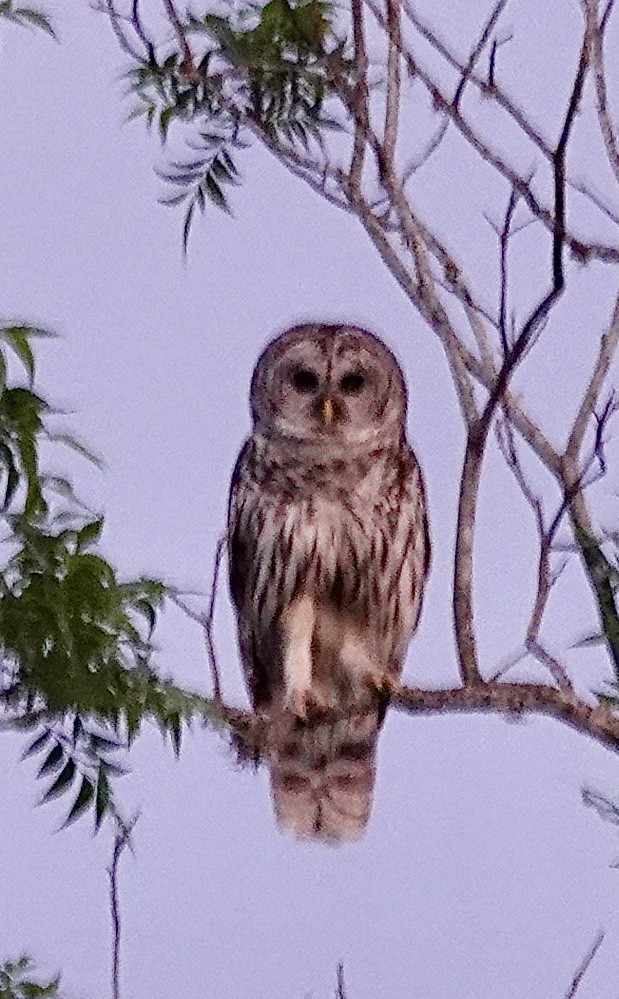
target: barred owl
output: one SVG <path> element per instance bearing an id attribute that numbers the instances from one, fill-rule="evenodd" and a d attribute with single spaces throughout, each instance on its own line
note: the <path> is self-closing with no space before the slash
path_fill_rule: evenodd
<path id="1" fill-rule="evenodd" d="M 246 682 L 254 708 L 272 719 L 273 733 L 267 752 L 275 810 L 281 825 L 298 835 L 335 840 L 359 836 L 369 817 L 373 789 L 375 746 L 388 700 L 400 674 L 407 646 L 419 618 L 430 553 L 423 482 L 420 468 L 405 436 L 407 394 L 402 373 L 394 356 L 377 337 L 357 327 L 311 323 L 290 328 L 267 346 L 255 366 L 250 396 L 254 430 L 238 456 L 230 491 L 228 534 L 231 595 L 236 609 L 240 650 Z"/>

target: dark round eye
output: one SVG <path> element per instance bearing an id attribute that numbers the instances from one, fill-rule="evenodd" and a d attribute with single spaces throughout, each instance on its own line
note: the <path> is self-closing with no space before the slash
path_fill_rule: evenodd
<path id="1" fill-rule="evenodd" d="M 361 390 L 365 383 L 365 376 L 362 372 L 358 371 L 354 372 L 350 372 L 343 376 L 340 382 L 340 388 L 343 393 L 347 395 L 355 395 Z"/>
<path id="2" fill-rule="evenodd" d="M 310 369 L 300 368 L 295 370 L 292 380 L 294 387 L 299 393 L 311 393 L 315 392 L 319 384 L 319 379 L 317 374 Z"/>

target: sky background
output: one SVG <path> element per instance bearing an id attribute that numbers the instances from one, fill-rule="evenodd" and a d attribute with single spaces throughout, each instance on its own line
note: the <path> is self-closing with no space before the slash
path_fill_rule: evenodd
<path id="1" fill-rule="evenodd" d="M 103 550 L 126 574 L 152 573 L 187 589 L 207 590 L 215 545 L 224 523 L 228 485 L 236 454 L 249 429 L 247 391 L 254 362 L 268 338 L 294 322 L 313 318 L 361 323 L 382 335 L 400 358 L 410 389 L 409 432 L 425 472 L 435 549 L 423 618 L 404 670 L 409 681 L 439 687 L 457 679 L 450 613 L 455 507 L 464 434 L 442 353 L 353 220 L 320 201 L 255 146 L 242 156 L 243 185 L 232 193 L 234 220 L 212 210 L 192 234 L 188 262 L 181 258 L 181 216 L 156 203 L 163 187 L 151 168 L 166 161 L 140 124 L 123 125 L 121 58 L 106 20 L 79 0 L 59 6 L 56 23 L 63 43 L 2 23 L 0 57 L 0 297 L 5 316 L 53 327 L 62 339 L 40 345 L 40 387 L 71 414 L 70 427 L 106 458 L 103 475 L 60 453 L 53 461 L 106 516 Z M 155 999 L 171 995 L 217 999 L 322 999 L 333 994 L 337 962 L 344 961 L 350 999 L 551 999 L 563 997 L 578 963 L 601 927 L 607 938 L 579 992 L 579 999 L 615 995 L 619 978 L 619 872 L 609 867 L 619 856 L 617 831 L 580 802 L 583 784 L 619 797 L 619 767 L 613 754 L 555 722 L 537 717 L 512 724 L 496 717 L 411 718 L 390 712 L 382 736 L 373 816 L 363 841 L 337 848 L 293 842 L 277 833 L 264 774 L 238 770 L 220 737 L 198 728 L 186 736 L 179 761 L 153 729 L 139 738 L 118 794 L 127 814 L 140 807 L 133 858 L 125 855 L 120 873 L 124 927 L 123 995 L 128 999 Z M 67 997 L 97 999 L 109 994 L 110 932 L 106 870 L 112 846 L 109 830 L 94 838 L 88 820 L 58 833 L 65 802 L 37 808 L 36 761 L 19 762 L 23 739 L 4 734 L 0 790 L 0 958 L 28 950 L 50 974 L 61 969 Z M 488 671 L 518 644 L 527 619 L 536 567 L 532 519 L 493 449 L 484 468 L 476 564 L 476 605 L 482 663 Z M 612 307 L 613 278 L 601 265 L 581 272 L 570 265 L 571 289 L 516 383 L 558 443 Z M 552 137 L 568 93 L 560 68 L 576 63 L 580 17 L 576 2 L 523 0 L 501 22 L 516 35 L 501 64 L 517 95 Z M 417 196 L 450 245 L 457 249 L 489 306 L 495 301 L 494 237 L 480 213 L 505 204 L 506 192 L 448 137 L 436 169 L 418 175 Z M 573 567 L 563 574 L 545 633 L 584 687 L 602 676 L 596 654 L 568 648 L 593 626 L 590 598 Z M 207 668 L 197 627 L 171 609 L 159 632 L 161 672 L 194 689 L 208 692 Z M 547 259 L 534 231 L 526 232 L 515 250 L 514 302 L 521 316 L 546 288 Z M 216 625 L 225 696 L 245 705 L 230 608 L 222 588 Z M 466 55 L 488 11 L 484 2 L 443 4 L 442 32 Z M 616 524 L 618 476 L 613 468 L 595 492 L 601 524 Z M 591 169 L 597 154 L 586 113 L 579 118 L 574 171 Z M 412 141 L 428 124 L 421 113 L 405 136 Z M 573 219 L 590 221 L 586 205 L 574 202 Z M 537 162 L 530 150 L 516 155 L 522 169 Z M 483 121 L 489 109 L 468 99 Z M 609 180 L 603 168 L 596 177 L 602 191 Z M 534 182 L 548 190 L 541 170 Z"/>

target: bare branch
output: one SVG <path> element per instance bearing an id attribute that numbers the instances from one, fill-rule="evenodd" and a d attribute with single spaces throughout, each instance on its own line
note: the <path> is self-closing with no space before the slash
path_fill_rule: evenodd
<path id="1" fill-rule="evenodd" d="M 565 999 L 574 999 L 581 983 L 605 937 L 603 930 L 598 933 L 596 938 L 585 955 L 573 979 L 571 985 L 565 995 Z"/>
<path id="2" fill-rule="evenodd" d="M 120 861 L 123 852 L 127 847 L 132 848 L 131 835 L 139 816 L 139 811 L 129 822 L 125 822 L 115 813 L 116 831 L 111 864 L 108 869 L 109 885 L 110 910 L 112 925 L 112 999 L 120 999 L 120 967 L 121 945 L 121 918 L 118 887 L 118 873 Z"/>
<path id="3" fill-rule="evenodd" d="M 462 354 L 461 344 L 437 295 L 434 287 L 435 281 L 430 268 L 423 236 L 423 231 L 408 204 L 401 185 L 391 171 L 384 179 L 385 186 L 394 203 L 402 224 L 409 248 L 415 260 L 418 280 L 414 280 L 387 238 L 380 220 L 371 209 L 361 194 L 357 195 L 353 203 L 369 235 L 391 272 L 439 338 L 446 354 L 458 393 L 460 405 L 467 423 L 476 420 L 477 412 L 473 391 Z"/>
<path id="4" fill-rule="evenodd" d="M 585 571 L 596 602 L 601 626 L 613 663 L 616 676 L 619 677 L 619 621 L 613 588 L 611 584 L 612 568 L 596 538 L 582 490 L 577 490 L 570 502 L 569 509 L 575 536 Z M 564 463 L 566 488 L 578 478 L 577 467 L 567 459 Z"/>
<path id="5" fill-rule="evenodd" d="M 347 999 L 347 994 L 345 984 L 343 963 L 340 962 L 337 969 L 337 975 L 335 999 Z"/>
<path id="6" fill-rule="evenodd" d="M 554 687 L 533 683 L 513 684 L 487 681 L 482 683 L 445 690 L 425 690 L 413 687 L 403 687 L 393 702 L 394 707 L 411 714 L 486 713 L 501 713 L 511 716 L 532 713 L 553 717 L 619 753 L 619 718 L 606 705 L 600 704 L 593 706 L 579 699 L 573 691 L 564 691 Z"/>
<path id="7" fill-rule="evenodd" d="M 122 51 L 137 62 L 142 62 L 142 55 L 131 43 L 124 29 L 123 20 L 127 20 L 118 13 L 115 7 L 114 0 L 100 0 L 100 3 L 94 3 L 91 9 L 107 14 L 114 34 Z"/>
<path id="8" fill-rule="evenodd" d="M 546 667 L 560 689 L 565 690 L 571 689 L 571 684 L 564 668 L 557 658 L 550 653 L 537 638 L 527 638 L 527 649 L 540 663 Z"/>
<path id="9" fill-rule="evenodd" d="M 573 189 L 585 197 L 602 213 L 615 225 L 619 226 L 619 215 L 595 192 L 583 182 L 571 181 L 569 183 Z"/>
<path id="10" fill-rule="evenodd" d="M 530 123 L 522 111 L 504 91 L 496 86 L 495 73 L 496 51 L 501 42 L 494 42 L 491 51 L 489 75 L 488 80 L 469 69 L 466 76 L 478 89 L 483 96 L 490 97 L 510 116 L 531 142 L 533 142 L 550 162 L 553 155 L 548 143 Z M 463 76 L 467 69 L 448 48 L 445 42 L 439 38 L 435 31 L 421 19 L 414 9 L 410 0 L 404 0 L 403 9 L 414 27 L 445 60 Z"/>
<path id="11" fill-rule="evenodd" d="M 401 76 L 400 71 L 401 32 L 400 15 L 400 0 L 387 0 L 388 50 L 387 87 L 385 121 L 383 146 L 384 152 L 384 161 L 387 168 L 393 170 L 399 118 Z"/>
<path id="12" fill-rule="evenodd" d="M 598 358 L 596 363 L 573 425 L 565 451 L 566 458 L 571 462 L 577 462 L 589 421 L 593 413 L 619 342 L 619 295 L 616 300 L 609 328 L 601 337 Z"/>
<path id="13" fill-rule="evenodd" d="M 453 99 L 454 106 L 458 106 L 465 88 L 466 84 L 470 78 L 471 74 L 483 51 L 496 24 L 508 1 L 509 0 L 498 0 L 489 17 L 481 33 L 479 38 L 470 55 L 466 65 L 463 69 L 460 80 Z"/>
<path id="14" fill-rule="evenodd" d="M 366 77 L 368 64 L 365 44 L 362 0 L 351 0 L 351 10 L 353 31 L 354 53 L 356 80 L 352 99 L 348 102 L 355 126 L 352 157 L 349 174 L 350 187 L 355 196 L 361 196 L 361 185 L 366 146 L 366 137 L 369 127 L 369 121 L 367 83 Z"/>
<path id="15" fill-rule="evenodd" d="M 213 564 L 213 571 L 208 605 L 206 613 L 195 612 L 175 593 L 170 594 L 170 598 L 174 604 L 201 627 L 203 631 L 212 684 L 214 702 L 219 705 L 222 701 L 221 684 L 214 640 L 214 621 L 219 571 L 227 540 L 227 535 L 223 535 L 217 542 Z"/>
<path id="16" fill-rule="evenodd" d="M 550 559 L 554 538 L 568 505 L 567 497 L 564 498 L 549 527 L 545 528 L 542 501 L 533 491 L 525 475 L 517 450 L 512 427 L 508 418 L 497 426 L 497 437 L 500 448 L 508 467 L 512 472 L 525 499 L 533 512 L 539 541 L 537 588 L 533 607 L 525 638 L 525 649 L 547 668 L 555 681 L 562 690 L 571 686 L 565 671 L 559 662 L 541 644 L 538 638 L 543 617 L 552 587 L 558 576 L 551 574 Z M 499 673 L 495 673 L 495 678 L 506 673 L 505 668 Z"/>
<path id="17" fill-rule="evenodd" d="M 215 553 L 210 597 L 205 624 L 205 638 L 213 686 L 214 697 L 216 701 L 221 701 L 221 688 L 214 639 L 214 620 L 219 570 L 221 561 L 227 541 L 227 534 L 218 539 Z"/>
<path id="18" fill-rule="evenodd" d="M 140 0 L 132 0 L 132 8 L 131 23 L 138 37 L 144 46 L 150 60 L 154 60 L 154 45 L 147 35 L 142 22 L 139 10 L 139 6 Z"/>
<path id="19" fill-rule="evenodd" d="M 170 22 L 175 30 L 183 55 L 183 60 L 181 66 L 181 71 L 187 75 L 191 75 L 194 69 L 193 56 L 181 21 L 175 8 L 173 0 L 163 0 L 163 4 Z"/>
<path id="20" fill-rule="evenodd" d="M 517 203 L 517 193 L 512 189 L 510 196 L 500 237 L 500 295 L 499 328 L 504 357 L 508 355 L 509 349 L 507 330 L 507 304 L 508 282 L 508 245 L 511 233 L 512 222 Z"/>
<path id="21" fill-rule="evenodd" d="M 617 143 L 609 108 L 604 61 L 604 40 L 605 30 L 614 6 L 615 0 L 609 0 L 601 22 L 596 28 L 593 34 L 593 55 L 592 59 L 594 74 L 596 98 L 596 109 L 608 160 L 617 182 L 619 183 L 619 147 Z"/>
<path id="22" fill-rule="evenodd" d="M 424 149 L 410 160 L 410 161 L 403 171 L 402 178 L 403 185 L 406 186 L 411 177 L 425 165 L 440 145 L 447 131 L 450 119 L 444 118 L 440 123 L 434 135 L 429 141 Z"/>
<path id="23" fill-rule="evenodd" d="M 542 205 L 534 195 L 529 181 L 509 164 L 479 135 L 459 108 L 446 96 L 430 75 L 411 54 L 404 50 L 402 55 L 411 80 L 420 80 L 428 92 L 437 111 L 448 116 L 465 139 L 484 161 L 503 176 L 525 202 L 534 216 L 554 235 L 555 227 L 554 213 Z M 596 259 L 609 263 L 619 262 L 619 248 L 610 245 L 595 243 L 585 243 L 564 228 L 564 242 L 575 256 L 581 260 Z M 384 18 L 374 0 L 364 0 L 380 25 L 384 29 Z M 589 30 L 586 34 L 586 47 L 588 52 L 591 39 Z M 556 173 L 557 153 L 550 154 L 554 162 Z M 588 66 L 589 58 L 587 54 L 585 70 Z M 579 69 L 583 62 L 581 53 Z M 403 7 L 407 11 L 407 3 Z"/>
<path id="24" fill-rule="evenodd" d="M 490 426 L 496 408 L 503 397 L 510 378 L 540 326 L 546 319 L 564 288 L 563 259 L 563 246 L 565 235 L 565 156 L 571 130 L 581 99 L 590 57 L 591 30 L 589 21 L 585 31 L 576 75 L 555 156 L 555 226 L 553 234 L 551 287 L 528 318 L 515 342 L 506 355 L 483 412 L 477 421 L 469 426 L 459 494 L 456 550 L 454 576 L 454 618 L 461 673 L 465 685 L 477 684 L 480 679 L 474 631 L 472 591 L 473 569 L 472 557 L 475 521 L 482 462 Z"/>

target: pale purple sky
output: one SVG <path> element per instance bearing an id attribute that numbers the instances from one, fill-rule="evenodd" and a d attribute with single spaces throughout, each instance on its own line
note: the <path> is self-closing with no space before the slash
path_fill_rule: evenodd
<path id="1" fill-rule="evenodd" d="M 180 253 L 181 216 L 156 204 L 162 187 L 151 167 L 162 154 L 138 123 L 122 126 L 121 59 L 105 19 L 77 0 L 57 8 L 62 44 L 2 23 L 0 58 L 0 286 L 3 314 L 54 327 L 64 338 L 40 348 L 41 384 L 46 394 L 73 412 L 70 426 L 105 456 L 109 469 L 102 475 L 59 453 L 58 468 L 72 468 L 83 494 L 106 512 L 104 552 L 128 574 L 154 573 L 187 588 L 205 589 L 223 521 L 231 466 L 249 426 L 247 390 L 254 361 L 268 337 L 296 320 L 314 318 L 354 321 L 378 331 L 399 355 L 410 386 L 409 431 L 426 473 L 434 543 L 433 568 L 421 628 L 410 649 L 406 677 L 435 687 L 456 679 L 450 610 L 454 517 L 463 437 L 455 399 L 441 352 L 353 220 L 324 205 L 256 147 L 243 154 L 244 185 L 231 193 L 235 220 L 213 210 L 193 233 L 186 265 Z M 322 999 L 332 994 L 337 962 L 344 961 L 350 999 L 561 999 L 582 956 L 601 926 L 608 936 L 579 993 L 579 999 L 611 995 L 619 976 L 619 873 L 608 867 L 619 854 L 617 832 L 580 803 L 584 783 L 619 797 L 619 768 L 614 755 L 548 719 L 510 724 L 497 717 L 408 718 L 391 712 L 381 738 L 375 808 L 362 842 L 336 849 L 286 840 L 275 830 L 265 773 L 238 772 L 219 737 L 198 729 L 186 737 L 179 761 L 153 730 L 137 742 L 118 794 L 127 813 L 140 806 L 135 858 L 125 857 L 121 873 L 124 999 L 153 999 L 173 995 L 214 999 Z M 60 969 L 70 999 L 98 999 L 109 994 L 110 930 L 105 869 L 111 856 L 109 830 L 93 839 L 88 820 L 56 834 L 65 803 L 37 809 L 36 762 L 19 763 L 23 740 L 4 734 L 0 792 L 0 958 L 29 950 L 50 973 Z M 484 668 L 490 668 L 518 644 L 527 615 L 535 569 L 531 519 L 494 451 L 485 465 L 476 564 L 477 617 Z M 601 266 L 577 274 L 553 327 L 517 380 L 558 442 L 595 350 L 595 336 L 608 317 L 613 288 Z M 502 22 L 521 42 L 505 48 L 505 71 L 539 123 L 557 121 L 567 95 L 555 72 L 576 59 L 580 15 L 575 0 L 555 0 L 557 30 L 542 0 L 525 0 Z M 466 259 L 490 306 L 497 278 L 487 270 L 494 239 L 479 211 L 505 202 L 504 188 L 477 177 L 474 159 L 451 152 L 449 137 L 438 169 L 419 175 L 418 197 Z M 160 631 L 160 670 L 194 689 L 208 690 L 201 635 L 180 613 L 169 612 Z M 591 600 L 570 568 L 561 581 L 546 633 L 560 652 L 591 627 Z M 522 237 L 516 280 L 520 316 L 545 287 L 547 260 L 529 234 Z M 488 11 L 485 2 L 443 4 L 443 32 L 466 53 Z M 216 634 L 228 698 L 245 703 L 229 606 L 222 597 Z M 616 523 L 618 476 L 612 472 L 596 489 L 604 524 Z M 566 651 L 566 659 L 586 684 L 600 673 L 595 653 Z M 579 123 L 583 170 L 589 155 L 586 115 Z M 537 24 L 524 44 L 527 20 Z"/>

